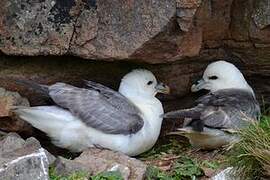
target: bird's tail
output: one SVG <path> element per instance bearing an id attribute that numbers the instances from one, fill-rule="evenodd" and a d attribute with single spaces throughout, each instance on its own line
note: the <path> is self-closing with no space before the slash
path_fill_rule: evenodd
<path id="1" fill-rule="evenodd" d="M 47 85 L 42 85 L 37 83 L 33 81 L 21 79 L 12 79 L 16 84 L 24 86 L 31 89 L 36 92 L 39 93 L 44 96 L 49 97 L 49 89 Z"/>
<path id="2" fill-rule="evenodd" d="M 84 146 L 80 145 L 86 141 L 83 141 L 87 133 L 87 132 L 83 130 L 84 126 L 78 118 L 74 116 L 67 110 L 60 108 L 56 106 L 46 106 L 26 107 L 16 106 L 18 107 L 13 107 L 13 111 L 17 116 L 26 121 L 36 128 L 46 133 L 50 137 L 52 141 L 55 145 L 60 147 L 69 149 L 73 151 L 80 151 Z"/>
<path id="3" fill-rule="evenodd" d="M 201 137 L 211 137 L 216 135 L 218 131 L 219 131 L 221 130 L 208 129 L 208 127 L 206 131 L 201 131 L 203 132 L 195 130 L 194 131 L 193 127 L 189 126 L 188 127 L 180 128 L 176 129 L 176 131 L 168 133 L 168 135 L 179 135 L 187 137 L 194 136 L 198 136 L 198 140 Z"/>
<path id="4" fill-rule="evenodd" d="M 192 129 L 193 128 L 187 127 L 183 128 L 179 128 L 175 131 L 167 133 L 169 135 L 178 135 L 185 136 L 187 134 L 196 132 Z"/>
<path id="5" fill-rule="evenodd" d="M 178 110 L 169 112 L 164 114 L 163 118 L 178 118 L 185 119 L 184 124 L 184 126 L 190 126 L 196 131 L 202 132 L 204 128 L 204 123 L 200 118 L 201 114 L 201 110 L 199 108 L 195 107 L 194 108 Z"/>
<path id="6" fill-rule="evenodd" d="M 68 122 L 65 120 L 65 116 L 61 116 L 63 115 L 55 109 L 59 107 L 53 106 L 43 106 L 31 107 L 17 106 L 13 106 L 11 110 L 21 119 L 26 121 L 36 128 L 46 133 L 50 136 L 53 137 L 57 136 L 57 134 L 63 127 Z"/>
<path id="7" fill-rule="evenodd" d="M 176 132 L 172 132 L 169 134 L 184 136 L 189 139 L 190 144 L 194 147 L 200 149 L 216 149 L 223 146 L 228 144 L 234 142 L 239 139 L 238 137 L 227 133 L 221 130 L 217 129 L 207 128 L 202 132 L 195 131 L 191 128 L 193 127 L 187 127 L 178 129 L 177 130 Z"/>
<path id="8" fill-rule="evenodd" d="M 196 108 L 191 108 L 189 109 L 185 109 L 173 111 L 166 113 L 165 113 L 163 117 L 166 118 L 184 118 L 199 119 L 201 114 L 200 110 L 199 110 Z"/>

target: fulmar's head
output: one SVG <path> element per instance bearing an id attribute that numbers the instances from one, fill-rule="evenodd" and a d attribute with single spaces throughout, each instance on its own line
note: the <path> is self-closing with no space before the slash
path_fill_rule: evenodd
<path id="1" fill-rule="evenodd" d="M 243 75 L 236 66 L 228 62 L 224 61 L 218 61 L 212 63 L 208 65 L 205 71 L 204 70 L 203 78 L 197 82 L 198 83 L 192 85 L 191 90 L 193 92 L 200 91 L 198 90 L 204 89 L 209 90 L 212 92 L 223 89 L 232 89 L 230 88 L 237 89 L 242 89 L 247 90 L 253 93 L 253 91 L 246 81 Z"/>
<path id="2" fill-rule="evenodd" d="M 122 78 L 119 90 L 120 93 L 126 96 L 138 95 L 144 97 L 153 97 L 158 93 L 165 93 L 165 94 L 169 93 L 169 87 L 162 83 L 158 83 L 155 77 L 150 71 L 142 69 L 136 69 L 127 74 Z"/>

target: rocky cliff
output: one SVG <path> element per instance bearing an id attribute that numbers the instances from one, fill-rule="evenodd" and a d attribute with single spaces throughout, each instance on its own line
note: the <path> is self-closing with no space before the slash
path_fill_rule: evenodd
<path id="1" fill-rule="evenodd" d="M 134 67 L 145 67 L 150 69 L 162 80 L 171 86 L 173 97 L 186 95 L 189 91 L 190 84 L 201 72 L 204 67 L 211 61 L 218 59 L 225 59 L 234 63 L 242 69 L 250 83 L 254 86 L 259 96 L 264 95 L 264 99 L 269 101 L 270 83 L 270 2 L 266 0 L 138 0 L 37 0 L 30 1 L 25 0 L 1 0 L 0 5 L 0 50 L 2 54 L 0 65 L 2 78 L 9 76 L 18 76 L 32 79 L 46 83 L 62 80 L 73 82 L 83 79 L 92 79 L 116 87 L 121 75 Z M 8 82 L 1 80 L 0 85 L 13 89 L 17 89 Z M 117 63 L 106 63 L 102 61 L 117 61 Z M 89 59 L 89 61 L 80 60 L 81 58 Z"/>

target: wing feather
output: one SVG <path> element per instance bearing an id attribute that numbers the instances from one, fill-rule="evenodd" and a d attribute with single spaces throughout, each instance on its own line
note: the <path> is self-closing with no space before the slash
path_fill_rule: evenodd
<path id="1" fill-rule="evenodd" d="M 106 133 L 111 134 L 128 134 L 135 133 L 141 129 L 144 123 L 140 115 L 140 111 L 136 107 L 136 106 L 130 103 L 129 100 L 120 94 L 108 88 L 104 88 L 105 86 L 98 85 L 90 89 L 79 88 L 63 83 L 57 83 L 49 87 L 49 94 L 55 103 L 63 108 L 65 108 L 72 112 L 75 116 L 79 117 L 86 125 Z M 122 105 L 127 104 L 126 108 Z M 116 99 L 118 101 L 112 101 Z"/>
<path id="2" fill-rule="evenodd" d="M 99 92 L 104 96 L 106 97 L 108 102 L 116 108 L 120 110 L 130 111 L 134 112 L 139 113 L 139 111 L 137 107 L 133 105 L 132 104 L 128 99 L 118 92 L 114 90 L 99 83 L 98 83 L 91 81 L 87 81 L 85 80 L 84 82 L 89 89 L 95 90 Z"/>
<path id="3" fill-rule="evenodd" d="M 252 93 L 244 90 L 232 89 L 225 89 L 227 90 L 222 90 L 212 93 L 210 93 L 200 98 L 199 98 L 197 102 L 205 107 L 201 114 L 200 118 L 206 126 L 217 128 L 233 128 L 233 129 L 242 127 L 248 124 L 248 121 L 255 119 L 257 119 L 260 113 L 260 109 L 258 103 Z"/>
<path id="4" fill-rule="evenodd" d="M 258 119 L 260 112 L 260 108 L 258 103 L 252 93 L 244 90 L 236 89 L 228 89 L 224 90 L 220 90 L 213 93 L 210 93 L 201 97 L 196 101 L 197 105 L 192 108 L 169 112 L 164 115 L 165 118 L 190 118 L 193 120 L 188 120 L 184 125 L 191 126 L 195 129 L 201 129 L 200 126 L 205 126 L 214 128 L 227 129 L 237 129 L 247 125 L 249 121 Z"/>

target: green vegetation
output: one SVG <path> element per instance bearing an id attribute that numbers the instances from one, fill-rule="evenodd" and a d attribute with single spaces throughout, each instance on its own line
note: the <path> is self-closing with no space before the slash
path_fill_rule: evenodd
<path id="1" fill-rule="evenodd" d="M 205 160 L 201 162 L 201 166 L 215 170 L 219 168 L 221 166 L 220 162 L 214 160 L 210 161 L 209 160 Z"/>
<path id="2" fill-rule="evenodd" d="M 181 141 L 174 139 L 170 139 L 166 138 L 164 141 L 160 140 L 161 143 L 157 143 L 152 149 L 142 154 L 138 157 L 139 159 L 144 160 L 154 159 L 159 157 L 165 154 L 179 154 L 181 153 L 190 147 L 190 146 L 187 142 Z M 165 143 L 162 143 L 163 142 Z"/>
<path id="3" fill-rule="evenodd" d="M 229 154 L 229 165 L 233 165 L 236 169 L 238 174 L 240 173 L 248 179 L 258 179 L 262 176 L 268 174 L 270 177 L 270 116 L 263 116 L 260 122 L 255 122 L 246 129 L 240 131 L 241 141 L 235 144 L 233 148 Z"/>
<path id="4" fill-rule="evenodd" d="M 103 172 L 98 174 L 94 176 L 91 176 L 86 172 L 81 171 L 70 174 L 72 175 L 66 176 L 57 175 L 54 168 L 52 166 L 49 170 L 49 174 L 50 180 L 123 180 L 122 176 L 121 176 L 120 172 L 116 171 L 110 172 Z"/>
<path id="5" fill-rule="evenodd" d="M 112 171 L 108 172 L 104 172 L 99 174 L 95 176 L 91 176 L 90 179 L 91 180 L 123 180 L 123 178 L 120 173 L 121 172 L 115 171 Z"/>
<path id="6" fill-rule="evenodd" d="M 198 163 L 194 162 L 192 159 L 188 158 L 178 158 L 174 163 L 172 167 L 168 172 L 164 172 L 157 168 L 153 166 L 149 166 L 147 170 L 146 179 L 149 180 L 155 179 L 162 180 L 169 180 L 176 179 L 174 180 L 189 179 L 194 179 L 198 176 L 203 175 L 202 169 L 200 168 Z"/>
<path id="7" fill-rule="evenodd" d="M 50 180 L 87 180 L 89 176 L 89 174 L 85 172 L 80 172 L 72 173 L 71 175 L 67 176 L 61 176 L 56 174 L 58 173 L 56 173 L 54 168 L 52 167 L 50 167 L 49 172 L 49 174 Z"/>
<path id="8" fill-rule="evenodd" d="M 150 164 L 147 171 L 146 178 L 148 180 L 156 179 L 161 180 L 182 180 L 195 179 L 200 176 L 204 175 L 203 168 L 207 168 L 215 170 L 220 167 L 218 161 L 214 160 L 206 160 L 200 159 L 191 155 L 193 154 L 188 143 L 180 140 L 172 139 L 175 137 L 166 137 L 166 144 L 158 144 L 153 148 L 149 151 L 141 155 L 139 158 L 144 161 L 148 164 Z M 163 168 L 162 164 L 166 165 Z"/>

